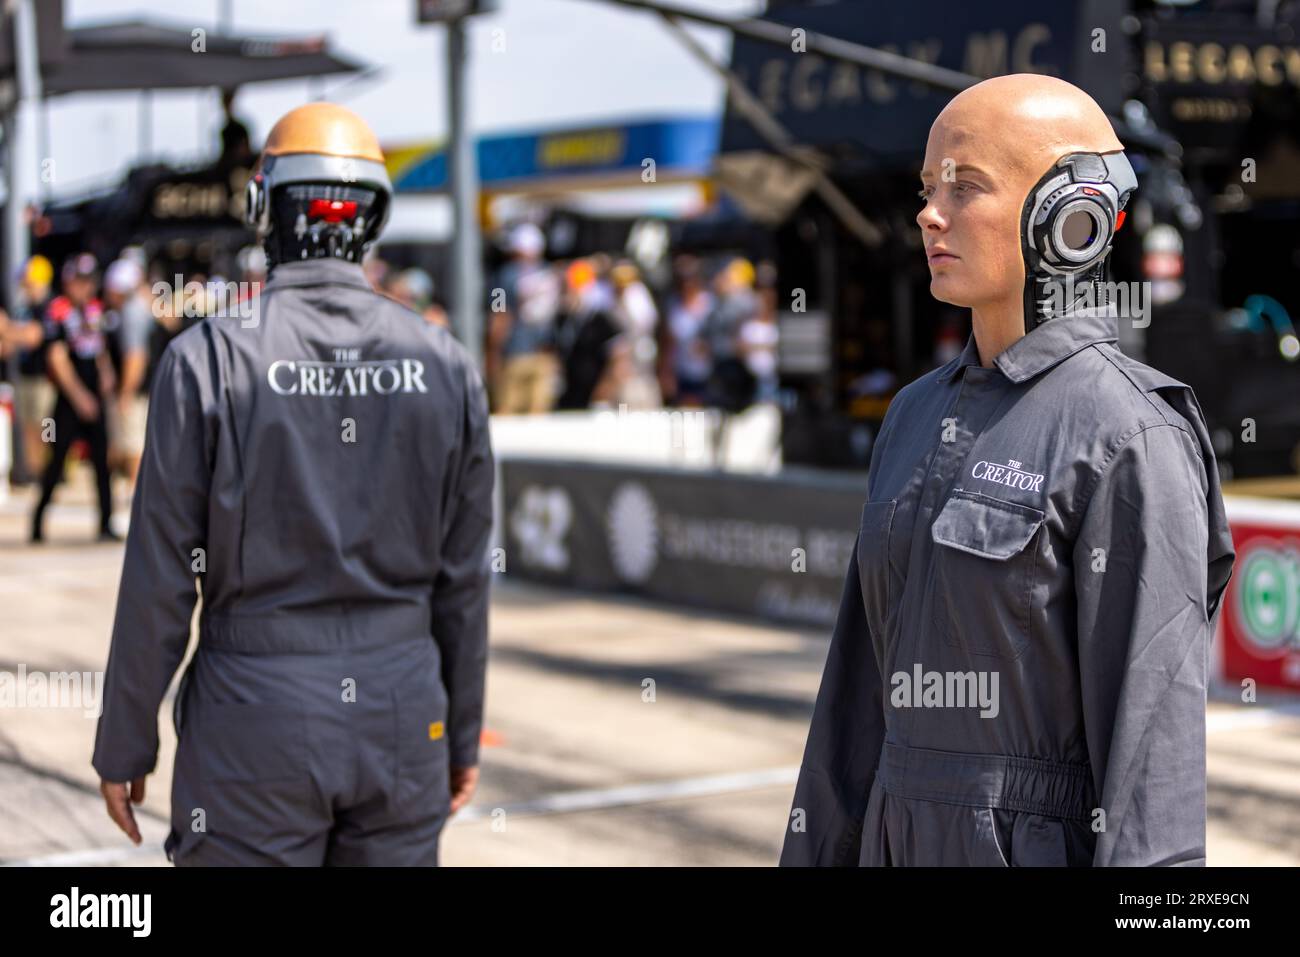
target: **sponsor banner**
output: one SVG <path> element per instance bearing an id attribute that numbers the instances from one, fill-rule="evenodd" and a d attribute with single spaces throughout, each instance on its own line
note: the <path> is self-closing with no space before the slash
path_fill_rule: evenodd
<path id="1" fill-rule="evenodd" d="M 1300 691 L 1300 503 L 1225 498 L 1225 504 L 1231 526 L 1236 559 L 1220 614 L 1221 665 L 1224 679 L 1236 683 L 1252 678 L 1259 687 Z"/>
<path id="2" fill-rule="evenodd" d="M 864 477 L 791 473 L 770 477 L 511 458 L 502 461 L 506 573 L 543 582 L 595 589 L 628 591 L 677 603 L 821 625 L 834 624 L 866 494 Z"/>

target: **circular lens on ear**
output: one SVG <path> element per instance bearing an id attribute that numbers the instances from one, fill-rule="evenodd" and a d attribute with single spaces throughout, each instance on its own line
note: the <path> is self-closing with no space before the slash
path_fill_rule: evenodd
<path id="1" fill-rule="evenodd" d="M 1105 236 L 1106 228 L 1103 210 L 1093 202 L 1075 199 L 1061 210 L 1052 229 L 1055 248 L 1060 256 L 1077 263 L 1085 262 L 1095 256 Z"/>
<path id="2" fill-rule="evenodd" d="M 1089 212 L 1079 209 L 1068 214 L 1064 220 L 1062 227 L 1062 237 L 1065 246 L 1073 250 L 1082 251 L 1086 249 L 1095 242 L 1097 233 L 1095 220 Z"/>

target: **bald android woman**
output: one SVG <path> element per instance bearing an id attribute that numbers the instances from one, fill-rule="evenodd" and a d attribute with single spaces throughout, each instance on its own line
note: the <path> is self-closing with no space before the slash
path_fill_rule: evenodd
<path id="1" fill-rule="evenodd" d="M 903 388 L 891 403 L 873 448 L 864 507 L 799 774 L 781 859 L 783 865 L 1193 866 L 1205 864 L 1205 696 L 1210 638 L 1234 557 L 1207 428 L 1191 388 L 1126 356 L 1117 347 L 1119 315 L 1104 262 L 1136 180 L 1106 115 L 1087 93 L 1057 78 L 1014 74 L 986 80 L 956 95 L 935 120 L 925 148 L 919 223 L 936 299 L 971 310 L 972 332 L 961 355 Z"/>
<path id="2" fill-rule="evenodd" d="M 1020 214 L 1029 190 L 1060 157 L 1073 153 L 1110 153 L 1123 149 L 1103 111 L 1087 93 L 1060 79 L 1032 74 L 1017 74 L 989 79 L 958 94 L 939 115 L 930 130 L 921 177 L 927 202 L 917 217 L 928 252 L 943 250 L 930 258 L 932 294 L 941 301 L 972 309 L 973 324 L 983 366 L 1025 332 L 1020 297 L 1026 276 L 1019 237 Z M 944 181 L 944 166 L 954 172 Z"/>

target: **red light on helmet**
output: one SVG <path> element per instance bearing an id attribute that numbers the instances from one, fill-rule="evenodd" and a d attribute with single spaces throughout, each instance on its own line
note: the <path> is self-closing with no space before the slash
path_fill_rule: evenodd
<path id="1" fill-rule="evenodd" d="M 331 223 L 335 223 L 354 218 L 357 210 L 357 203 L 353 201 L 348 201 L 321 199 L 312 199 L 309 204 L 308 217 L 313 220 L 320 219 Z"/>

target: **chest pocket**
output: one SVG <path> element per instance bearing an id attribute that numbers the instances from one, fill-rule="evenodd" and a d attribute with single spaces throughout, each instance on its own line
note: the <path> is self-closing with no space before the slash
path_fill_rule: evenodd
<path id="1" fill-rule="evenodd" d="M 888 613 L 895 589 L 891 584 L 890 538 L 897 501 L 867 502 L 863 508 L 857 548 L 858 570 L 866 620 L 876 641 L 883 644 Z"/>
<path id="2" fill-rule="evenodd" d="M 1038 549 L 1033 545 L 1044 522 L 1044 513 L 1039 509 L 956 488 L 931 527 L 931 537 L 936 545 L 932 559 L 931 605 L 936 627 L 947 643 L 973 654 L 1014 660 L 1023 653 L 1031 638 L 1030 611 Z"/>

